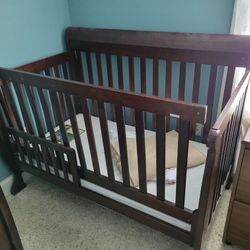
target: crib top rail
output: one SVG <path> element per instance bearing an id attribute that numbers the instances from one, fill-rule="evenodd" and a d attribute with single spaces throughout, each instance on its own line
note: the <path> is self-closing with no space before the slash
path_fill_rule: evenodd
<path id="1" fill-rule="evenodd" d="M 240 100 L 246 91 L 248 87 L 250 79 L 250 72 L 246 71 L 236 88 L 233 92 L 229 100 L 221 113 L 210 131 L 208 139 L 208 145 L 215 141 L 216 138 L 221 136 L 223 134 L 227 127 L 230 120 L 238 105 Z"/>
<path id="2" fill-rule="evenodd" d="M 26 64 L 16 68 L 18 70 L 26 71 L 28 72 L 39 73 L 52 67 L 65 63 L 66 61 L 70 61 L 71 59 L 70 53 L 66 52 L 64 52 L 53 56 L 42 59 L 28 64 Z"/>
<path id="3" fill-rule="evenodd" d="M 189 50 L 212 51 L 243 53 L 249 53 L 250 49 L 250 37 L 242 35 L 227 35 L 187 33 L 167 32 L 144 31 L 109 29 L 97 29 L 83 28 L 69 27 L 66 32 L 67 39 L 72 45 L 78 42 L 91 42 L 113 44 L 136 46 L 154 47 L 161 48 L 168 48 Z"/>
<path id="4" fill-rule="evenodd" d="M 15 70 L 0 68 L 0 79 L 6 82 L 11 81 L 17 83 L 21 83 L 36 87 L 50 90 L 82 98 L 88 98 L 97 100 L 101 102 L 106 102 L 122 106 L 133 108 L 137 110 L 145 111 L 163 115 L 175 115 L 180 116 L 181 119 L 190 121 L 192 124 L 199 123 L 204 124 L 206 119 L 206 111 L 207 107 L 204 105 L 189 103 L 182 101 L 177 101 L 167 98 L 153 97 L 143 94 L 139 94 L 127 91 L 81 83 L 74 81 L 60 79 L 60 80 L 53 78 Z"/>
<path id="5" fill-rule="evenodd" d="M 74 50 L 83 49 L 86 51 L 95 51 L 101 53 L 112 53 L 121 55 L 157 58 L 164 58 L 166 57 L 172 60 L 194 62 L 219 64 L 224 65 L 236 65 L 240 67 L 245 67 L 249 66 L 250 45 L 250 37 L 241 35 L 227 35 L 205 34 L 183 33 L 165 32 L 145 31 L 106 29 L 99 29 L 81 28 L 69 27 L 66 31 L 66 41 L 68 50 Z"/>

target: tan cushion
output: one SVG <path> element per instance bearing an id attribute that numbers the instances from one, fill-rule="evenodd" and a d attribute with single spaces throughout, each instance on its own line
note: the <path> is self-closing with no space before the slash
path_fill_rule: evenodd
<path id="1" fill-rule="evenodd" d="M 145 138 L 146 162 L 147 181 L 153 179 L 156 175 L 156 138 L 154 134 Z M 127 138 L 127 148 L 128 154 L 129 172 L 131 185 L 135 187 L 139 185 L 138 170 L 137 154 L 136 139 L 134 138 Z M 175 131 L 171 131 L 166 134 L 166 162 L 165 164 L 166 168 L 177 168 L 177 159 L 178 137 L 178 133 Z M 197 166 L 202 164 L 206 161 L 206 156 L 197 149 L 193 143 L 190 140 L 189 143 L 188 162 L 187 167 L 189 168 Z M 111 143 L 111 148 L 112 156 L 116 164 L 121 172 L 121 166 L 119 146 L 118 140 L 116 140 Z"/>

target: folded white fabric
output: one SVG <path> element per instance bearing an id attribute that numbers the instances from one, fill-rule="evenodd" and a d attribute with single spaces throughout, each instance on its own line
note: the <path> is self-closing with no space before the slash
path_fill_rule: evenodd
<path id="1" fill-rule="evenodd" d="M 169 168 L 171 169 L 166 169 L 165 172 L 165 183 L 168 184 L 175 184 L 176 182 L 177 169 L 175 168 Z M 156 182 L 156 181 L 156 177 L 151 180 L 152 181 Z"/>

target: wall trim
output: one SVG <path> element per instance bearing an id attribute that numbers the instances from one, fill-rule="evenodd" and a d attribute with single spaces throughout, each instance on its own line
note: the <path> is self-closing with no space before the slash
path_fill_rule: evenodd
<path id="1" fill-rule="evenodd" d="M 8 196 L 12 194 L 10 192 L 13 181 L 13 174 L 9 176 L 0 182 L 0 185 L 2 189 L 5 196 Z M 23 173 L 22 174 L 24 181 L 25 182 L 29 180 L 29 179 L 33 176 L 29 174 L 25 172 Z"/>

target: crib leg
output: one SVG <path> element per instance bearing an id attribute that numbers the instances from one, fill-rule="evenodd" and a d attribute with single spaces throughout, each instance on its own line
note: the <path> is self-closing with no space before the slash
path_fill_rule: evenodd
<path id="1" fill-rule="evenodd" d="M 226 189 L 229 190 L 233 181 L 233 177 L 231 175 L 228 179 L 226 186 Z"/>
<path id="2" fill-rule="evenodd" d="M 226 184 L 226 188 L 227 190 L 230 189 L 231 185 L 233 181 L 233 166 L 230 171 L 228 179 Z"/>
<path id="3" fill-rule="evenodd" d="M 24 182 L 21 171 L 18 171 L 12 175 L 14 175 L 13 183 L 11 189 L 11 194 L 14 195 L 15 195 L 27 186 L 26 185 Z"/>

